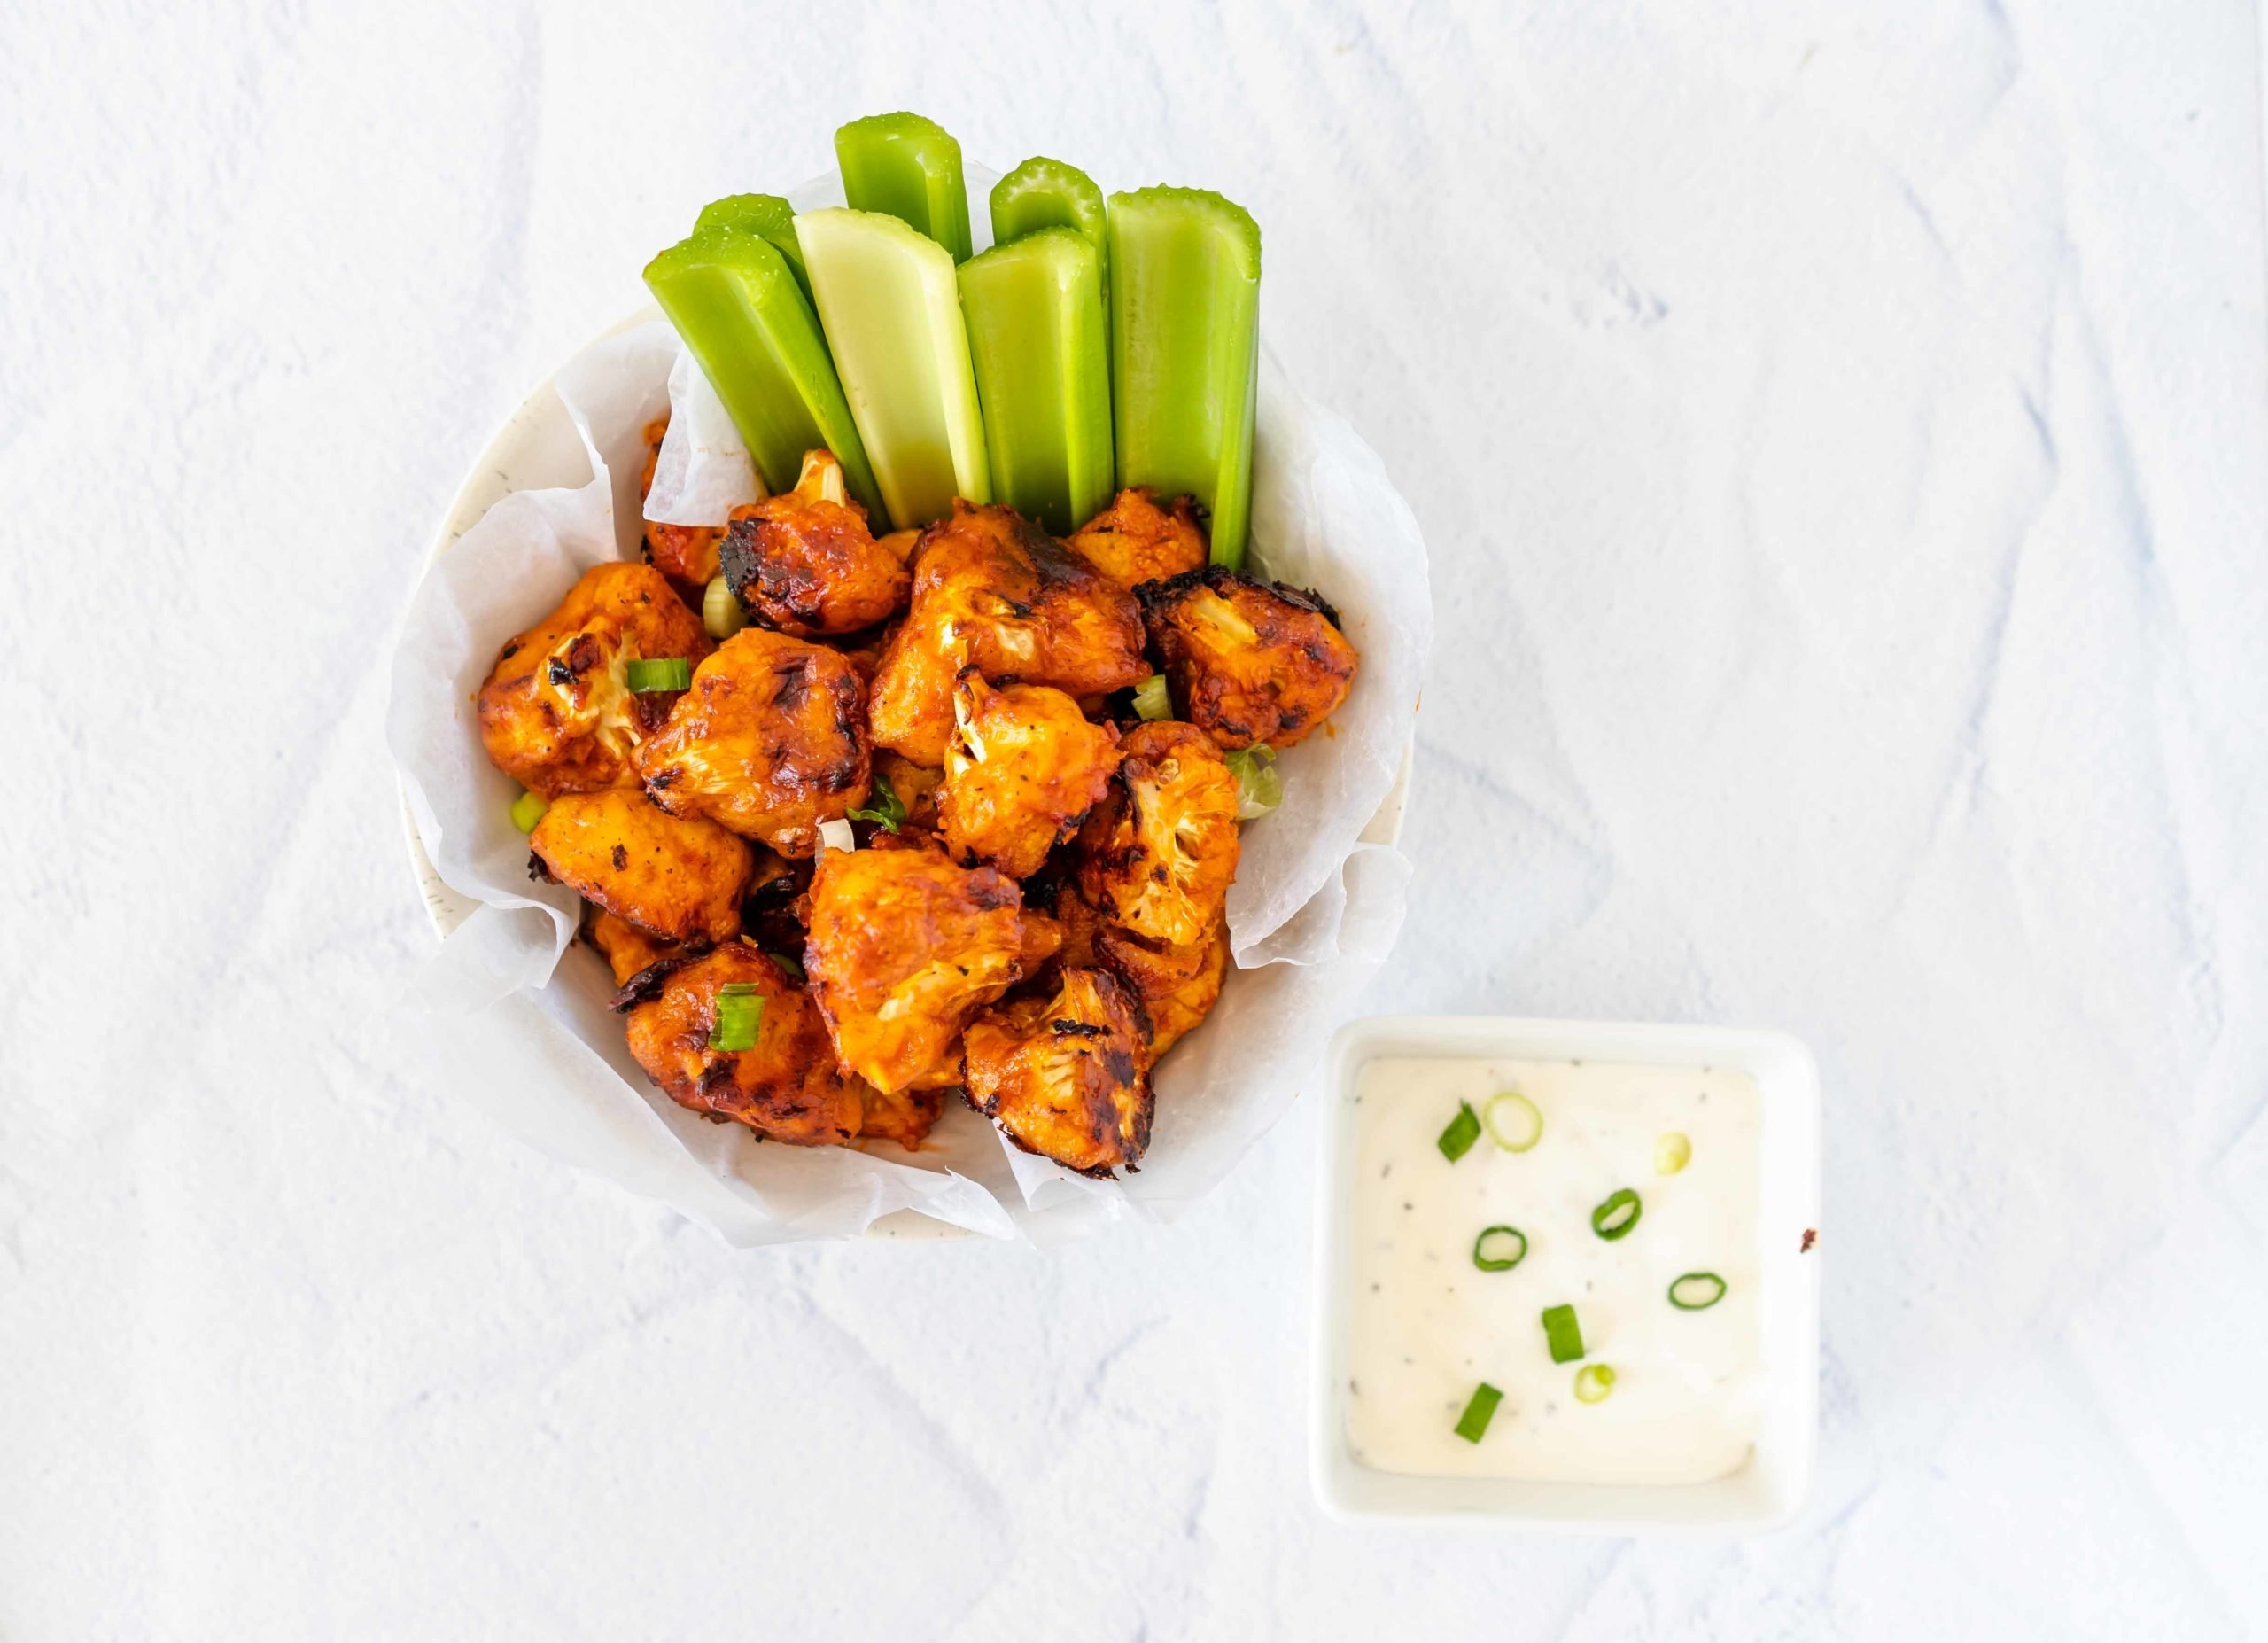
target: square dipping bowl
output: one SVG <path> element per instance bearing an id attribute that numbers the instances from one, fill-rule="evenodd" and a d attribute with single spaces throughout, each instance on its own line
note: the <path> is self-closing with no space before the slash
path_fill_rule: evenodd
<path id="1" fill-rule="evenodd" d="M 1816 1064 L 1803 1043 L 1782 1032 L 1671 1024 L 1581 1023 L 1481 1017 L 1376 1017 L 1349 1023 L 1335 1037 L 1326 1057 L 1315 1281 L 1317 1328 L 1311 1398 L 1311 1472 L 1319 1503 L 1336 1519 L 1505 1526 L 1609 1535 L 1680 1531 L 1759 1533 L 1784 1525 L 1798 1514 L 1809 1491 L 1816 1450 L 1821 1250 L 1803 1249 L 1805 1231 L 1818 1227 L 1821 1184 L 1821 1097 Z M 1758 1226 L 1759 1355 L 1765 1379 L 1760 1424 L 1748 1460 L 1727 1476 L 1690 1484 L 1583 1483 L 1394 1474 L 1355 1459 L 1349 1442 L 1349 1380 L 1355 1322 L 1353 1226 L 1359 1078 L 1369 1062 L 1387 1057 L 1565 1061 L 1744 1071 L 1760 1092 Z"/>

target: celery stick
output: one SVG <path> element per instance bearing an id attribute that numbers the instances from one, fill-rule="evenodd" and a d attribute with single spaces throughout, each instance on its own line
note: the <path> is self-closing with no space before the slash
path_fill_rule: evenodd
<path id="1" fill-rule="evenodd" d="M 1100 190 L 1085 174 L 1066 163 L 1040 156 L 1028 159 L 999 180 L 990 195 L 990 212 L 995 245 L 1006 245 L 1043 228 L 1068 228 L 1084 235 L 1094 247 L 1099 270 L 1102 301 L 1107 313 L 1109 296 L 1108 252 L 1105 201 Z"/>
<path id="2" fill-rule="evenodd" d="M 1118 484 L 1153 487 L 1161 496 L 1190 493 L 1210 510 L 1212 561 L 1234 569 L 1243 559 L 1250 514 L 1261 249 L 1258 227 L 1242 208 L 1208 191 L 1160 187 L 1115 194 L 1109 200 L 1115 422 Z"/>
<path id="3" fill-rule="evenodd" d="M 971 256 L 971 238 L 960 150 L 957 141 L 935 122 L 917 114 L 900 113 L 865 117 L 838 128 L 835 144 L 849 207 L 894 215 L 944 247 L 957 264 Z"/>
<path id="4" fill-rule="evenodd" d="M 959 267 L 959 282 L 982 408 L 996 498 L 1065 536 L 1110 502 L 1114 467 L 1105 327 L 1095 246 L 1073 229 L 1048 227 L 979 254 Z"/>
<path id="5" fill-rule="evenodd" d="M 645 269 L 645 281 L 732 416 L 768 489 L 775 494 L 794 487 L 805 450 L 825 447 L 841 462 L 850 490 L 879 520 L 882 496 L 816 318 L 782 253 L 766 239 L 742 230 L 712 228 L 660 253 Z"/>
<path id="6" fill-rule="evenodd" d="M 890 522 L 898 528 L 923 525 L 949 515 L 956 494 L 980 504 L 991 500 L 984 433 L 951 256 L 938 244 L 890 214 L 847 209 L 825 209 L 804 213 L 796 220 L 827 338 Z"/>
<path id="7" fill-rule="evenodd" d="M 809 281 L 794 228 L 795 207 L 785 199 L 775 195 L 751 193 L 726 197 L 705 206 L 695 221 L 695 235 L 713 227 L 737 228 L 756 234 L 773 244 L 787 260 L 808 300 L 810 294 Z"/>

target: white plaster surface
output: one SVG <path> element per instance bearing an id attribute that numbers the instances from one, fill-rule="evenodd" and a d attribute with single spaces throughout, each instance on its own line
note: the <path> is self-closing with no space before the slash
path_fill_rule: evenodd
<path id="1" fill-rule="evenodd" d="M 0 945 L 0 1639 L 2228 1638 L 2268 1634 L 2268 391 L 2256 18 L 2234 0 L 1386 5 L 1075 6 L 74 5 L 0 7 L 0 687 L 7 705 Z M 1366 1008 L 1721 1021 L 1790 1028 L 1816 1047 L 1828 1088 L 1821 1476 L 1801 1522 L 1768 1539 L 1631 1542 L 1340 1528 L 1312 1507 L 1302 1458 L 1315 1112 L 1303 1104 L 1181 1219 L 1066 1248 L 834 1245 L 750 1252 L 540 1158 L 407 1077 L 384 1003 L 432 942 L 406 868 L 380 729 L 392 625 L 462 467 L 530 384 L 637 298 L 636 269 L 709 197 L 811 175 L 843 118 L 910 105 L 945 121 L 975 156 L 1061 153 L 1115 188 L 1164 179 L 1218 186 L 1264 224 L 1270 335 L 1303 390 L 1349 417 L 1412 499 L 1432 549 L 1439 630 L 1418 757 L 1410 920 Z"/>

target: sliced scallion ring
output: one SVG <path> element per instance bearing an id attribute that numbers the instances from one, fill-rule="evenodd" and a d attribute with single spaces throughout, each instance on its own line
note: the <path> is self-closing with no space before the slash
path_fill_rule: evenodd
<path id="1" fill-rule="evenodd" d="M 1670 1303 L 1680 1310 L 1693 1311 L 1706 1310 L 1722 1299 L 1728 1289 L 1726 1281 L 1720 1275 L 1707 1271 L 1684 1273 L 1673 1281 L 1666 1291 Z"/>
<path id="2" fill-rule="evenodd" d="M 1586 1364 L 1575 1374 L 1573 1387 L 1574 1397 L 1583 1404 L 1596 1404 L 1604 1401 L 1612 1393 L 1616 1379 L 1616 1373 L 1611 1366 L 1604 1364 Z"/>
<path id="3" fill-rule="evenodd" d="M 691 684 L 692 666 L 687 658 L 681 657 L 653 659 L 633 659 L 625 666 L 625 681 L 629 690 L 635 694 L 686 690 Z"/>
<path id="4" fill-rule="evenodd" d="M 1453 1164 L 1462 1158 L 1473 1144 L 1480 1133 L 1480 1124 L 1469 1103 L 1460 1102 L 1457 1114 L 1437 1137 L 1437 1146 L 1446 1159 Z"/>
<path id="5" fill-rule="evenodd" d="M 1483 1121 L 1492 1140 L 1503 1149 L 1518 1154 L 1531 1149 L 1539 1142 L 1544 1128 L 1542 1112 L 1529 1098 L 1517 1092 L 1502 1092 L 1491 1097 L 1483 1110 Z"/>
<path id="6" fill-rule="evenodd" d="M 531 791 L 524 791 L 511 806 L 510 816 L 515 825 L 524 833 L 532 832 L 549 806 L 544 797 Z"/>
<path id="7" fill-rule="evenodd" d="M 1472 1259 L 1477 1268 L 1485 1272 L 1506 1271 L 1517 1266 L 1527 1252 L 1528 1243 L 1525 1234 L 1514 1227 L 1500 1225 L 1486 1228 L 1479 1234 L 1473 1246 Z"/>
<path id="8" fill-rule="evenodd" d="M 1666 1176 L 1676 1174 L 1683 1170 L 1690 1161 L 1692 1149 L 1689 1136 L 1681 1132 L 1673 1131 L 1663 1133 L 1657 1141 L 1654 1156 L 1656 1173 Z"/>
<path id="9" fill-rule="evenodd" d="M 719 987 L 714 1004 L 712 1025 L 708 1039 L 709 1049 L 732 1054 L 753 1048 L 759 1035 L 765 1001 L 753 983 L 727 983 Z"/>
<path id="10" fill-rule="evenodd" d="M 1471 1443 L 1479 1443 L 1487 1429 L 1503 1395 L 1499 1390 L 1486 1382 L 1480 1382 L 1477 1387 L 1454 1429 L 1456 1434 Z"/>
<path id="11" fill-rule="evenodd" d="M 1624 1187 L 1613 1193 L 1592 1211 L 1591 1222 L 1595 1234 L 1604 1241 L 1619 1241 L 1633 1230 L 1643 1214 L 1643 1205 L 1639 1195 L 1633 1189 Z"/>
<path id="12" fill-rule="evenodd" d="M 1574 1306 L 1564 1304 L 1545 1309 L 1541 1315 L 1553 1363 L 1564 1363 L 1581 1359 L 1586 1353 Z"/>

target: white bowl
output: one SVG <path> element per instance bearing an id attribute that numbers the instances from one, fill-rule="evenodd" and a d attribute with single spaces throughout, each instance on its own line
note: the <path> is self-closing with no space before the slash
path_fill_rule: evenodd
<path id="1" fill-rule="evenodd" d="M 1816 1448 L 1820 1250 L 1804 1250 L 1804 1233 L 1819 1226 L 1821 1101 L 1816 1063 L 1800 1041 L 1780 1032 L 1673 1024 L 1573 1023 L 1479 1017 L 1378 1017 L 1349 1023 L 1335 1037 L 1326 1059 L 1317 1215 L 1311 1458 L 1313 1485 L 1324 1509 L 1340 1519 L 1393 1519 L 1441 1523 L 1501 1522 L 1531 1528 L 1615 1535 L 1681 1530 L 1759 1532 L 1785 1524 L 1800 1508 L 1810 1485 Z M 1680 1486 L 1580 1484 L 1470 1477 L 1423 1477 L 1378 1471 L 1354 1460 L 1348 1437 L 1352 1258 L 1348 1242 L 1355 1147 L 1355 1096 L 1363 1064 L 1385 1056 L 1494 1057 L 1736 1069 L 1751 1076 L 1760 1091 L 1762 1120 L 1759 1214 L 1762 1288 L 1759 1306 L 1767 1390 L 1762 1423 L 1750 1460 L 1736 1473 L 1713 1482 Z"/>
<path id="2" fill-rule="evenodd" d="M 591 472 L 585 445 L 548 378 L 510 414 L 469 469 L 443 518 L 426 560 L 438 557 L 479 521 L 493 504 L 510 493 L 531 489 L 581 486 Z M 405 794 L 403 800 L 403 824 L 408 859 L 433 929 L 446 938 L 480 906 L 443 883 L 432 866 Z M 1360 837 L 1363 842 L 1392 845 L 1399 838 L 1408 796 L 1413 744 L 1405 750 L 1398 779 Z M 910 1209 L 880 1218 L 866 1231 L 869 1238 L 905 1241 L 975 1235 Z M 664 316 L 650 303 L 624 316 L 590 341 L 594 343 Z"/>

